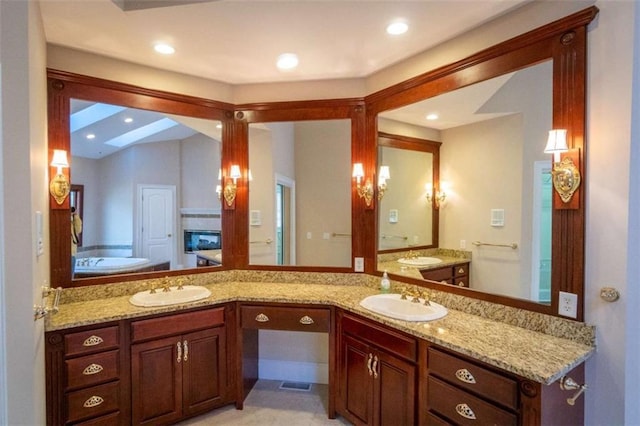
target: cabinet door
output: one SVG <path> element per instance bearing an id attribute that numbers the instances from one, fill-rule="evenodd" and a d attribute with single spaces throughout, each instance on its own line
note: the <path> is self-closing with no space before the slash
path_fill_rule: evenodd
<path id="1" fill-rule="evenodd" d="M 342 356 L 341 365 L 341 397 L 343 400 L 344 407 L 347 412 L 345 417 L 349 420 L 356 424 L 371 424 L 372 418 L 373 401 L 372 394 L 372 378 L 369 367 L 372 365 L 373 357 L 371 350 L 367 345 L 349 336 L 343 336 L 341 352 Z"/>
<path id="2" fill-rule="evenodd" d="M 375 412 L 373 424 L 382 426 L 409 425 L 415 424 L 415 400 L 417 382 L 415 366 L 405 361 L 383 352 L 375 352 L 373 367 L 374 371 L 373 390 Z"/>
<path id="3" fill-rule="evenodd" d="M 182 342 L 180 335 L 139 344 L 132 345 L 131 353 L 132 377 L 132 410 L 133 424 L 150 424 L 167 423 L 177 421 L 182 415 Z"/>
<path id="4" fill-rule="evenodd" d="M 183 410 L 185 415 L 190 415 L 209 410 L 223 403 L 226 398 L 226 386 L 227 382 L 225 332 L 224 326 L 192 333 L 182 336 L 183 342 L 183 361 L 182 365 L 183 381 Z"/>

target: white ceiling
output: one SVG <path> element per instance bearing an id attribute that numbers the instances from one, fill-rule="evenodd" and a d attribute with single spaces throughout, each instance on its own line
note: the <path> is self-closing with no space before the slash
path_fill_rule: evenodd
<path id="1" fill-rule="evenodd" d="M 202 2 L 165 0 L 40 0 L 40 4 L 46 39 L 51 43 L 168 70 L 189 74 L 233 84 L 365 77 L 478 26 L 525 3 L 530 0 L 485 0 L 343 1 L 251 1 L 229 0 Z M 279 71 L 275 65 L 277 56 L 286 52 L 298 53 L 300 64 L 296 70 L 285 72 Z M 388 36 L 385 31 L 387 24 L 400 17 L 410 24 L 409 32 L 400 36 Z M 153 44 L 163 40 L 174 45 L 176 54 L 163 57 L 153 51 Z"/>

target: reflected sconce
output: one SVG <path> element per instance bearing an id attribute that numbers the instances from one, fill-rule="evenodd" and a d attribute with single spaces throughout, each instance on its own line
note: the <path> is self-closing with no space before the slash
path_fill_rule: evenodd
<path id="1" fill-rule="evenodd" d="M 357 193 L 360 198 L 363 198 L 367 207 L 371 207 L 373 198 L 374 190 L 373 186 L 370 180 L 368 178 L 365 182 L 364 171 L 362 163 L 355 163 L 353 167 L 353 172 L 352 176 L 356 181 L 356 185 Z"/>
<path id="2" fill-rule="evenodd" d="M 228 179 L 227 177 L 227 182 L 224 187 L 223 194 L 227 206 L 232 207 L 234 203 L 236 197 L 237 191 L 237 179 L 242 177 L 239 165 L 232 165 L 230 169 L 230 174 Z"/>
<path id="3" fill-rule="evenodd" d="M 51 161 L 50 165 L 57 168 L 57 172 L 50 182 L 50 193 L 56 201 L 58 205 L 62 205 L 70 192 L 70 181 L 61 169 L 69 167 L 66 150 L 54 150 L 52 161 Z"/>
<path id="4" fill-rule="evenodd" d="M 427 187 L 426 198 L 428 203 L 433 203 L 435 204 L 435 208 L 438 209 L 443 202 L 445 201 L 446 197 L 446 193 L 443 191 L 435 191 L 435 196 L 434 198 L 433 192 L 430 185 L 429 184 L 425 186 Z"/>
<path id="5" fill-rule="evenodd" d="M 389 166 L 384 166 L 384 165 L 380 167 L 378 178 L 378 200 L 382 199 L 387 188 L 387 184 L 386 182 L 390 177 L 390 171 Z"/>
<path id="6" fill-rule="evenodd" d="M 571 157 L 567 156 L 561 159 L 561 154 L 569 151 L 566 137 L 567 133 L 567 129 L 555 129 L 549 131 L 548 140 L 544 152 L 549 154 L 553 154 L 554 158 L 552 174 L 553 185 L 556 191 L 564 203 L 569 203 L 573 195 L 580 185 L 581 179 L 579 170 L 574 163 Z"/>

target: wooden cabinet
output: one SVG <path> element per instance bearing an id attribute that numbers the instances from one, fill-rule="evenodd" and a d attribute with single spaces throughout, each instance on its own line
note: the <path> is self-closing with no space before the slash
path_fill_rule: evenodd
<path id="1" fill-rule="evenodd" d="M 420 272 L 423 278 L 423 279 L 464 287 L 469 287 L 469 263 L 460 263 L 462 264 L 451 265 L 443 267 L 435 268 L 421 269 Z"/>
<path id="2" fill-rule="evenodd" d="M 339 380 L 338 412 L 356 425 L 415 425 L 415 400 L 417 385 L 417 370 L 416 366 L 417 344 L 415 339 L 361 318 L 339 312 L 338 317 L 339 358 L 338 362 Z"/>
<path id="3" fill-rule="evenodd" d="M 451 424 L 458 425 L 488 424 L 509 425 L 579 425 L 583 423 L 583 401 L 578 401 L 574 407 L 566 403 L 567 394 L 563 394 L 557 384 L 547 386 L 527 380 L 430 344 L 426 344 L 426 366 L 421 377 L 421 398 L 419 402 L 419 409 L 422 415 L 420 424 L 433 425 Z M 582 379 L 583 367 L 579 367 L 572 372 L 572 376 Z"/>
<path id="4" fill-rule="evenodd" d="M 229 397 L 233 392 L 228 388 L 225 316 L 225 308 L 211 309 L 132 322 L 131 327 L 132 420 L 132 424 L 167 424 L 211 409 L 229 402 Z"/>
<path id="5" fill-rule="evenodd" d="M 121 324 L 112 324 L 107 326 L 85 327 L 57 332 L 46 333 L 47 424 L 63 424 L 70 423 L 77 424 L 116 425 L 125 422 L 128 417 L 128 405 L 126 399 L 128 384 L 127 370 L 122 368 L 126 361 L 123 345 Z"/>

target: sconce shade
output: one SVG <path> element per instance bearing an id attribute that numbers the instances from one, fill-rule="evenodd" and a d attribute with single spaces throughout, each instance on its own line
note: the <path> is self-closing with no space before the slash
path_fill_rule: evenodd
<path id="1" fill-rule="evenodd" d="M 549 134 L 547 144 L 544 150 L 544 152 L 548 154 L 564 152 L 568 151 L 567 139 L 566 137 L 567 133 L 567 129 L 555 129 L 549 131 Z"/>
<path id="2" fill-rule="evenodd" d="M 364 171 L 362 163 L 355 163 L 353 167 L 353 172 L 352 176 L 355 178 L 363 178 L 364 176 Z"/>
<path id="3" fill-rule="evenodd" d="M 234 179 L 238 179 L 242 177 L 239 165 L 232 165 L 230 169 L 230 178 Z"/>
<path id="4" fill-rule="evenodd" d="M 379 180 L 383 180 L 385 181 L 388 179 L 390 179 L 390 171 L 389 166 L 384 166 L 384 165 L 380 167 L 379 176 Z"/>
<path id="5" fill-rule="evenodd" d="M 54 152 L 52 160 L 50 164 L 51 166 L 61 168 L 65 168 L 69 167 L 66 150 L 61 150 L 55 149 Z"/>

